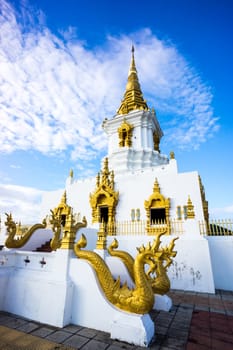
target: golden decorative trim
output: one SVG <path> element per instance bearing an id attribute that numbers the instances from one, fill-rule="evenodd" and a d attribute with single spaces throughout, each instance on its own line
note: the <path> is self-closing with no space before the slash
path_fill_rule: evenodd
<path id="1" fill-rule="evenodd" d="M 158 151 L 160 154 L 160 146 L 159 148 L 160 142 L 160 137 L 157 131 L 154 131 L 153 134 L 153 140 L 154 146 L 154 150 Z"/>
<path id="2" fill-rule="evenodd" d="M 97 234 L 97 236 L 96 249 L 103 250 L 105 250 L 107 245 L 107 239 L 106 226 L 103 222 L 100 224 L 100 228 Z"/>
<path id="3" fill-rule="evenodd" d="M 71 214 L 71 208 L 68 204 L 67 206 L 67 199 L 66 192 L 65 190 L 62 196 L 61 200 L 59 204 L 56 208 L 53 209 L 54 216 L 58 218 L 61 222 L 62 226 L 65 226 L 66 222 L 66 218 Z"/>
<path id="4" fill-rule="evenodd" d="M 203 186 L 202 182 L 201 177 L 199 174 L 198 176 L 200 189 L 202 202 L 204 218 L 208 225 L 209 219 L 208 202 L 206 199 L 204 186 Z"/>
<path id="5" fill-rule="evenodd" d="M 77 231 L 81 228 L 87 226 L 87 222 L 85 217 L 83 217 L 82 221 L 78 221 L 76 222 L 72 207 L 70 207 L 67 203 L 66 190 L 62 197 L 59 205 L 55 209 L 51 210 L 52 218 L 51 216 L 50 223 L 52 224 L 52 228 L 54 235 L 50 243 L 51 250 L 62 249 L 73 249 Z"/>
<path id="6" fill-rule="evenodd" d="M 119 147 L 126 147 L 124 146 L 131 147 L 132 145 L 132 134 L 133 126 L 130 124 L 124 119 L 124 120 L 121 125 L 118 129 L 119 143 Z"/>
<path id="7" fill-rule="evenodd" d="M 69 177 L 70 176 L 72 179 L 74 175 L 73 169 L 70 169 Z"/>
<path id="8" fill-rule="evenodd" d="M 105 158 L 104 162 L 103 169 L 100 174 L 97 175 L 96 180 L 96 189 L 94 193 L 90 194 L 90 203 L 92 210 L 92 221 L 93 223 L 97 222 L 101 223 L 102 222 L 112 224 L 115 220 L 115 216 L 116 208 L 118 201 L 119 193 L 114 190 L 114 172 L 112 171 L 110 172 L 108 168 L 108 158 Z M 112 234 L 109 231 L 108 234 Z"/>
<path id="9" fill-rule="evenodd" d="M 160 188 L 157 179 L 155 179 L 154 187 L 153 188 L 153 192 L 150 196 L 149 199 L 144 201 L 144 206 L 146 211 L 147 221 L 147 225 L 146 230 L 149 235 L 153 235 L 157 234 L 165 229 L 167 234 L 170 234 L 169 216 L 170 204 L 170 200 L 169 198 L 165 198 L 160 192 Z M 158 210 L 159 214 L 159 210 L 164 212 L 163 218 L 152 218 L 152 210 Z"/>
<path id="10" fill-rule="evenodd" d="M 143 110 L 148 111 L 149 109 L 146 102 L 143 97 L 138 78 L 137 73 L 134 56 L 134 46 L 132 46 L 132 55 L 130 67 L 128 75 L 128 79 L 124 96 L 120 106 L 117 112 L 117 114 L 128 114 L 130 111 L 135 110 Z"/>
<path id="11" fill-rule="evenodd" d="M 196 217 L 195 216 L 194 207 L 190 198 L 190 196 L 188 196 L 187 207 L 187 219 L 191 219 Z"/>
<path id="12" fill-rule="evenodd" d="M 174 151 L 171 151 L 170 154 L 170 159 L 175 159 L 175 155 Z"/>

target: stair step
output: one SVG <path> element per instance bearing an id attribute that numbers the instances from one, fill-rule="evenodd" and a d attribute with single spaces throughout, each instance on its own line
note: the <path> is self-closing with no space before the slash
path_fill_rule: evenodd
<path id="1" fill-rule="evenodd" d="M 52 250 L 50 246 L 50 244 L 51 240 L 50 240 L 48 241 L 47 241 L 35 250 L 37 252 L 51 252 Z"/>

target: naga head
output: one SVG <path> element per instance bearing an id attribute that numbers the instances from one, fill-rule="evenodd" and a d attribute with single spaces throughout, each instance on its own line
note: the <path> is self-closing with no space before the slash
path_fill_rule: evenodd
<path id="1" fill-rule="evenodd" d="M 167 269 L 171 264 L 172 262 L 172 259 L 176 256 L 177 252 L 173 250 L 175 245 L 174 241 L 178 239 L 177 237 L 172 240 L 169 245 L 170 246 L 160 247 L 161 242 L 160 237 L 165 233 L 161 232 L 154 240 L 152 244 L 150 242 L 145 246 L 143 245 L 139 248 L 137 248 L 138 252 L 139 252 L 138 257 L 141 256 L 139 257 L 143 260 L 145 267 L 146 265 L 146 273 L 148 277 L 155 276 L 153 275 L 158 275 L 161 271 L 162 269 L 165 273 Z"/>
<path id="2" fill-rule="evenodd" d="M 16 233 L 16 222 L 13 220 L 11 212 L 10 214 L 5 213 L 5 214 L 7 218 L 5 222 L 5 224 L 7 228 L 8 236 L 10 237 L 15 235 Z"/>

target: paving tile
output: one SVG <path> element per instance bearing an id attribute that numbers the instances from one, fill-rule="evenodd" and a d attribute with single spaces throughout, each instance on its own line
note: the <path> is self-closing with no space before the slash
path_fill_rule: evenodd
<path id="1" fill-rule="evenodd" d="M 24 324 L 17 328 L 17 330 L 21 331 L 25 333 L 30 333 L 36 329 L 38 328 L 38 324 L 36 324 L 32 322 L 28 322 Z"/>
<path id="2" fill-rule="evenodd" d="M 68 349 L 72 350 L 72 348 L 68 348 L 58 344 L 56 344 L 53 342 L 48 341 L 19 331 L 2 326 L 0 326 L 0 336 L 1 334 L 0 349 L 3 350 L 52 350 L 59 349 L 64 350 Z"/>
<path id="3" fill-rule="evenodd" d="M 76 349 L 81 349 L 83 345 L 85 345 L 89 340 L 88 338 L 80 336 L 76 334 L 72 335 L 68 338 L 68 339 L 63 342 L 64 345 L 67 345 L 72 347 Z"/>
<path id="4" fill-rule="evenodd" d="M 50 334 L 54 332 L 54 330 L 46 327 L 43 327 L 39 328 L 31 332 L 31 334 L 39 337 L 44 338 Z"/>
<path id="5" fill-rule="evenodd" d="M 12 317 L 7 315 L 3 314 L 0 313 L 0 326 L 2 324 L 3 325 L 12 320 Z"/>
<path id="6" fill-rule="evenodd" d="M 233 344 L 231 343 L 227 343 L 223 341 L 217 339 L 213 339 L 212 341 L 212 345 L 211 349 L 216 350 L 232 350 L 233 346 Z"/>
<path id="7" fill-rule="evenodd" d="M 209 306 L 203 305 L 195 305 L 194 310 L 207 311 L 209 311 Z"/>
<path id="8" fill-rule="evenodd" d="M 8 327 L 16 329 L 17 328 L 26 324 L 27 324 L 27 321 L 26 320 L 13 317 L 12 318 L 5 322 L 3 325 L 8 326 Z"/>
<path id="9" fill-rule="evenodd" d="M 102 342 L 98 341 L 94 339 L 91 340 L 85 344 L 82 348 L 82 350 L 105 350 L 109 345 L 110 344 L 106 344 Z"/>
<path id="10" fill-rule="evenodd" d="M 189 338 L 189 342 L 190 341 L 196 344 L 203 345 L 209 347 L 211 347 L 211 338 L 208 336 L 206 336 L 202 334 L 196 334 L 196 336 L 194 337 L 190 336 Z"/>
<path id="11" fill-rule="evenodd" d="M 94 338 L 96 340 L 101 341 L 107 344 L 112 344 L 113 342 L 114 341 L 110 338 L 110 334 L 105 332 L 99 331 Z"/>
<path id="12" fill-rule="evenodd" d="M 129 350 L 136 350 L 134 349 L 136 348 L 131 345 L 129 345 L 125 343 L 117 342 L 119 343 L 114 343 L 107 348 L 107 350 L 120 350 L 124 349 Z"/>
<path id="13" fill-rule="evenodd" d="M 186 341 L 181 339 L 177 339 L 176 337 L 168 337 L 170 336 L 166 337 L 163 343 L 162 344 L 163 348 L 165 346 L 171 349 L 181 350 L 185 349 L 186 343 Z"/>
<path id="14" fill-rule="evenodd" d="M 107 350 L 122 350 L 123 349 L 122 346 L 119 345 L 119 346 L 115 344 L 113 344 L 109 346 Z"/>
<path id="15" fill-rule="evenodd" d="M 156 326 L 155 324 L 155 334 L 158 335 L 158 334 L 163 335 L 167 334 L 168 330 L 168 328 L 166 327 L 160 326 Z"/>
<path id="16" fill-rule="evenodd" d="M 185 350 L 208 350 L 212 348 L 210 347 L 198 344 L 193 343 L 189 341 L 186 346 Z"/>
<path id="17" fill-rule="evenodd" d="M 170 328 L 167 333 L 169 337 L 172 337 L 183 340 L 186 342 L 188 338 L 188 331 L 183 331 L 181 327 L 181 329 L 174 328 Z"/>
<path id="18" fill-rule="evenodd" d="M 74 334 L 75 333 L 76 333 L 83 329 L 83 327 L 75 325 L 71 325 L 73 324 L 66 326 L 63 328 L 63 330 Z"/>
<path id="19" fill-rule="evenodd" d="M 217 339 L 222 341 L 228 343 L 232 344 L 232 349 L 233 347 L 233 334 L 230 332 L 218 332 L 216 331 L 212 333 L 212 339 Z"/>
<path id="20" fill-rule="evenodd" d="M 83 337 L 91 338 L 95 337 L 98 332 L 98 330 L 96 330 L 88 328 L 85 328 L 81 329 L 78 333 L 78 335 L 85 336 Z"/>
<path id="21" fill-rule="evenodd" d="M 61 343 L 65 341 L 65 340 L 71 336 L 72 335 L 68 332 L 66 332 L 62 330 L 57 330 L 59 331 L 56 331 L 47 336 L 46 339 L 59 343 Z"/>

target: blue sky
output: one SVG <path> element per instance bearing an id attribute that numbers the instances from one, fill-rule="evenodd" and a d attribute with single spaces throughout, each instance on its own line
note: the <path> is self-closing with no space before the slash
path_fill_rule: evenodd
<path id="1" fill-rule="evenodd" d="M 233 2 L 229 0 L 164 0 L 126 1 L 86 1 L 72 0 L 60 1 L 46 0 L 10 1 L 0 0 L 0 136 L 1 140 L 0 159 L 0 214 L 11 211 L 17 220 L 34 222 L 38 217 L 41 194 L 45 191 L 63 188 L 70 169 L 73 168 L 75 179 L 95 175 L 100 167 L 100 159 L 107 154 L 107 141 L 101 127 L 104 117 L 111 118 L 119 106 L 124 92 L 130 60 L 132 42 L 134 43 L 136 64 L 143 94 L 150 107 L 155 107 L 160 124 L 164 132 L 161 148 L 162 153 L 167 154 L 174 150 L 180 172 L 198 170 L 202 178 L 212 218 L 233 218 L 233 212 L 233 117 L 232 97 L 233 87 Z"/>

